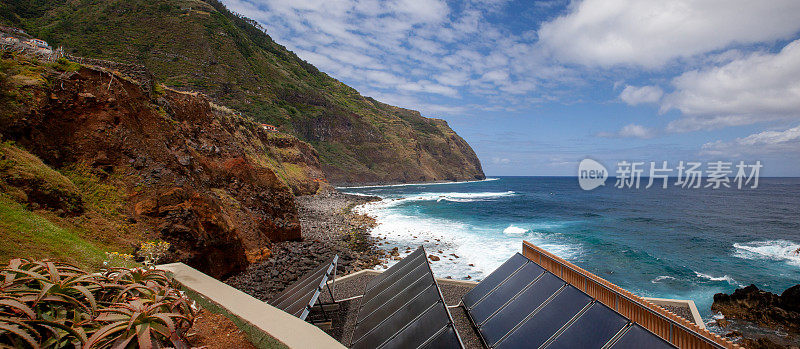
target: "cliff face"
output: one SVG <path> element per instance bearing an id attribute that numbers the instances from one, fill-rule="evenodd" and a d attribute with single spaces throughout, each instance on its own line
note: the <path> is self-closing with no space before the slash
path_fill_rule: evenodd
<path id="1" fill-rule="evenodd" d="M 145 95 L 139 85 L 107 71 L 73 65 L 60 69 L 6 57 L 0 72 L 0 101 L 4 108 L 0 128 L 3 138 L 14 142 L 13 148 L 30 152 L 51 168 L 41 173 L 53 173 L 51 196 L 38 194 L 30 187 L 41 186 L 46 175 L 31 176 L 31 180 L 14 182 L 21 176 L 5 170 L 3 195 L 9 195 L 30 208 L 49 208 L 61 215 L 74 217 L 70 222 L 80 225 L 101 215 L 108 229 L 96 233 L 128 240 L 129 244 L 158 237 L 173 244 L 173 258 L 190 264 L 216 277 L 227 276 L 269 256 L 271 242 L 300 238 L 300 228 L 291 187 L 297 192 L 313 192 L 320 183 L 300 179 L 321 175 L 315 152 L 306 144 L 288 135 L 267 131 L 258 125 L 212 103 L 204 96 L 168 90 L 158 92 L 152 97 Z M 107 189 L 99 195 L 74 189 L 76 185 L 57 173 L 83 173 Z M 83 196 L 111 196 L 105 192 L 116 193 L 121 203 L 106 210 L 94 209 L 89 215 Z M 275 174 L 284 171 L 284 180 Z M 287 172 L 303 172 L 288 177 Z"/>
<path id="2" fill-rule="evenodd" d="M 251 120 L 272 124 L 308 143 L 316 149 L 328 180 L 339 183 L 406 182 L 441 180 L 471 180 L 484 178 L 480 163 L 470 146 L 441 120 L 424 118 L 417 112 L 390 106 L 360 95 L 357 91 L 321 72 L 275 42 L 249 20 L 235 16 L 216 0 L 151 0 L 45 1 L 22 0 L 0 6 L 0 19 L 9 24 L 22 26 L 31 33 L 78 55 L 143 64 L 169 86 L 184 90 L 202 91 L 221 103 L 241 111 Z"/>

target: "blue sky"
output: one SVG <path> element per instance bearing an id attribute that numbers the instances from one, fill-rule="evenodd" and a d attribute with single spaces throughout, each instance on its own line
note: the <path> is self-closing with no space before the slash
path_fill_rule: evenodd
<path id="1" fill-rule="evenodd" d="M 762 176 L 800 176 L 800 0 L 736 1 L 609 0 L 556 1 L 332 0 L 222 0 L 232 10 L 259 21 L 274 39 L 322 70 L 367 95 L 387 103 L 421 111 L 424 116 L 442 118 L 474 147 L 488 175 L 575 175 L 579 160 L 589 156 L 613 168 L 618 161 L 713 161 L 762 161 Z"/>

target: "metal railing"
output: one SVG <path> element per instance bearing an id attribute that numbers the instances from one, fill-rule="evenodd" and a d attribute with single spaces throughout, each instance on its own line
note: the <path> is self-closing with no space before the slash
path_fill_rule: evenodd
<path id="1" fill-rule="evenodd" d="M 565 281 L 635 322 L 676 346 L 680 348 L 700 349 L 709 348 L 717 348 L 740 349 L 740 346 L 706 330 L 693 323 L 599 277 L 527 241 L 523 241 L 523 255 L 552 273 L 560 277 Z"/>

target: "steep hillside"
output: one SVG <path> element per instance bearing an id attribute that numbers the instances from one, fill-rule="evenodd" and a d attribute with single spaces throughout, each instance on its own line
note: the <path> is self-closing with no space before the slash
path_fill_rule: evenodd
<path id="1" fill-rule="evenodd" d="M 269 256 L 271 242 L 298 239 L 302 235 L 292 192 L 315 192 L 320 183 L 302 178 L 321 176 L 315 152 L 306 144 L 289 135 L 264 130 L 261 126 L 209 101 L 204 95 L 158 89 L 149 97 L 137 83 L 108 71 L 82 66 L 65 61 L 47 65 L 28 59 L 5 54 L 0 60 L 0 150 L 0 257 L 63 257 L 87 264 L 97 263 L 105 250 L 130 252 L 136 243 L 153 239 L 162 239 L 172 244 L 171 258 L 186 262 L 216 277 L 227 276 Z"/>
<path id="2" fill-rule="evenodd" d="M 0 17 L 5 23 L 22 27 L 33 34 L 78 55 L 143 64 L 169 86 L 184 90 L 202 91 L 221 103 L 241 111 L 252 120 L 273 124 L 309 143 L 316 149 L 327 178 L 334 183 L 402 182 L 442 180 L 467 180 L 484 178 L 480 163 L 472 149 L 442 120 L 424 118 L 417 112 L 390 106 L 360 95 L 357 91 L 328 76 L 276 43 L 249 20 L 235 16 L 216 0 L 19 0 L 0 6 Z"/>

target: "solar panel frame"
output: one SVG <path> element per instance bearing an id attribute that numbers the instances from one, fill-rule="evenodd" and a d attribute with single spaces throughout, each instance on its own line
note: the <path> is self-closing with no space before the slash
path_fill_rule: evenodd
<path id="1" fill-rule="evenodd" d="M 400 291 L 406 290 L 410 286 L 415 285 L 416 282 L 419 281 L 431 283 L 428 277 L 432 278 L 423 265 L 420 265 L 415 268 L 375 295 L 367 301 L 362 300 L 359 311 L 359 317 L 357 320 L 360 322 L 367 316 L 376 310 L 380 306 L 384 305 L 398 296 Z M 364 313 L 362 318 L 362 312 Z"/>
<path id="2" fill-rule="evenodd" d="M 518 253 L 505 262 L 462 298 L 463 305 L 484 346 L 490 348 L 549 347 L 553 348 L 583 346 L 612 347 L 616 345 L 620 348 L 637 347 L 625 343 L 651 342 L 663 348 L 673 348 L 672 344 L 633 322 L 628 318 L 568 283 L 563 279 Z M 531 272 L 521 272 L 534 266 L 543 272 L 530 282 Z M 486 309 L 497 307 L 488 317 Z M 542 291 L 537 291 L 537 286 L 547 287 Z M 587 340 L 593 335 L 595 340 Z M 527 282 L 527 286 L 519 288 Z M 499 297 L 488 302 L 493 297 Z"/>
<path id="3" fill-rule="evenodd" d="M 378 287 L 385 282 L 391 278 L 396 273 L 404 270 L 406 266 L 419 261 L 420 256 L 427 258 L 423 249 L 417 249 L 404 258 L 393 266 L 393 267 L 386 270 L 368 282 L 365 289 L 365 295 L 375 287 Z"/>
<path id="4" fill-rule="evenodd" d="M 565 287 L 566 283 L 561 279 L 550 273 L 544 273 L 537 280 L 522 291 L 512 300 L 508 303 L 489 319 L 488 318 L 478 330 L 487 347 L 493 347 L 517 326 L 539 309 Z"/>
<path id="5" fill-rule="evenodd" d="M 435 342 L 445 333 L 456 334 L 455 342 L 450 338 L 442 338 L 443 343 L 455 344 L 459 348 L 464 348 L 460 337 L 455 329 L 453 320 L 437 282 L 430 267 L 424 248 L 421 247 L 383 273 L 378 281 L 368 283 L 357 314 L 357 322 L 354 328 L 351 343 L 351 348 L 390 348 L 398 346 L 413 348 L 425 346 Z M 408 276 L 422 267 L 425 271 L 421 277 Z M 412 291 L 427 284 L 417 295 Z M 383 306 L 390 306 L 389 310 L 383 311 Z M 417 322 L 428 322 L 425 326 Z M 362 311 L 370 313 L 363 316 Z"/>
<path id="6" fill-rule="evenodd" d="M 466 294 L 462 298 L 462 302 L 466 309 L 470 310 L 478 303 L 490 293 L 499 285 L 506 281 L 510 277 L 518 270 L 530 261 L 520 253 L 516 253 L 497 268 Z"/>
<path id="7" fill-rule="evenodd" d="M 665 340 L 649 331 L 640 325 L 633 322 L 625 331 L 612 342 L 607 344 L 609 349 L 625 349 L 646 348 L 661 349 L 678 348 Z"/>
<path id="8" fill-rule="evenodd" d="M 312 272 L 307 274 L 274 297 L 267 303 L 299 318 L 305 321 L 311 309 L 316 303 L 322 290 L 327 286 L 328 279 L 335 275 L 336 268 L 338 261 L 338 254 L 333 256 L 330 262 L 323 264 Z"/>
<path id="9" fill-rule="evenodd" d="M 592 348 L 601 349 L 608 343 L 614 340 L 629 324 L 630 320 L 620 314 L 609 307 L 599 302 L 594 302 L 577 317 L 563 327 L 561 332 L 555 336 L 546 344 L 545 348 Z"/>
<path id="10" fill-rule="evenodd" d="M 524 347 L 538 347 L 546 343 L 566 325 L 579 316 L 592 303 L 592 299 L 576 288 L 567 285 L 563 287 L 546 302 L 533 312 L 502 338 L 498 342 L 494 347 L 497 348 L 517 348 L 521 346 L 512 345 L 513 341 L 521 336 L 529 340 Z M 534 345 L 529 342 L 535 338 Z M 535 332 L 538 338 L 530 334 Z M 533 328 L 537 330 L 532 332 Z"/>
<path id="11" fill-rule="evenodd" d="M 513 274 L 502 283 L 496 287 L 479 302 L 474 305 L 470 310 L 470 316 L 475 324 L 480 327 L 509 302 L 515 299 L 515 297 L 523 291 L 545 273 L 544 269 L 533 263 L 527 263 L 521 267 Z"/>

